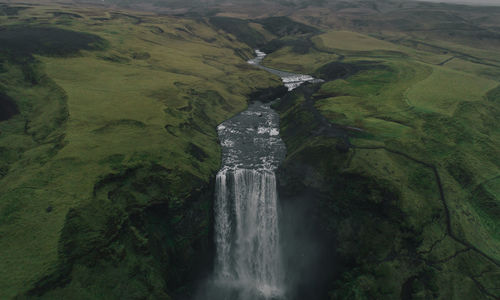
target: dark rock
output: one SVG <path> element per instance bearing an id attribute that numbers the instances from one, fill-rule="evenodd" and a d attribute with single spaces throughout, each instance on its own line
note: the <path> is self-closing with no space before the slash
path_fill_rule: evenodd
<path id="1" fill-rule="evenodd" d="M 253 48 L 257 48 L 261 45 L 266 43 L 266 39 L 260 32 L 253 28 L 248 24 L 248 21 L 234 18 L 226 17 L 218 17 L 212 17 L 209 19 L 210 23 L 216 27 L 225 31 L 233 35 L 240 41 L 245 43 Z"/>
<path id="2" fill-rule="evenodd" d="M 347 153 L 349 151 L 350 145 L 344 140 L 340 140 L 335 146 L 335 148 L 338 152 L 343 153 Z"/>
<path id="3" fill-rule="evenodd" d="M 315 34 L 319 33 L 321 31 L 316 28 L 293 20 L 287 17 L 280 16 L 278 17 L 272 17 L 254 20 L 257 24 L 258 23 L 262 24 L 264 28 L 275 35 L 279 37 L 284 37 L 292 35 Z"/>
<path id="4" fill-rule="evenodd" d="M 67 30 L 61 28 L 51 27 L 19 26 L 4 26 L 0 32 L 0 42 L 3 51 L 16 60 L 22 60 L 34 54 L 54 56 L 64 56 L 75 55 L 81 50 L 94 50 L 103 49 L 108 43 L 97 35 Z"/>
<path id="5" fill-rule="evenodd" d="M 0 121 L 4 121 L 9 119 L 15 115 L 19 113 L 18 107 L 17 106 L 13 100 L 6 95 L 2 93 L 0 93 Z"/>
<path id="6" fill-rule="evenodd" d="M 346 78 L 355 74 L 361 71 L 371 69 L 387 69 L 388 67 L 380 64 L 376 62 L 368 61 L 359 61 L 361 62 L 352 63 L 332 62 L 324 65 L 315 71 L 315 76 L 327 81 L 334 80 L 341 78 Z"/>
<path id="7" fill-rule="evenodd" d="M 276 87 L 272 87 L 259 89 L 249 94 L 248 97 L 251 101 L 258 101 L 266 103 L 266 102 L 270 102 L 276 99 L 284 96 L 288 91 L 288 89 L 284 86 L 278 86 Z"/>

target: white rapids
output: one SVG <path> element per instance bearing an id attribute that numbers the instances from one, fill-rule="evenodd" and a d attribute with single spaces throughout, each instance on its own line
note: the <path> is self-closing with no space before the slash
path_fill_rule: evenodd
<path id="1" fill-rule="evenodd" d="M 262 67 L 261 63 L 267 54 L 259 50 L 255 50 L 256 57 L 247 61 L 250 64 L 255 65 L 267 71 L 276 75 L 280 76 L 284 85 L 288 88 L 288 92 L 296 88 L 305 82 L 309 82 L 313 83 L 318 82 L 323 82 L 323 80 L 315 78 L 309 75 L 299 74 L 282 71 L 263 66 Z"/>

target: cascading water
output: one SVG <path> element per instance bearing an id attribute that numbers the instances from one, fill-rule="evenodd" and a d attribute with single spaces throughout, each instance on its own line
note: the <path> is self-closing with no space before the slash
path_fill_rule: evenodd
<path id="1" fill-rule="evenodd" d="M 218 191 L 216 208 L 222 213 L 217 215 L 216 228 L 221 229 L 217 234 L 218 255 L 217 260 L 217 273 L 221 280 L 229 280 L 231 284 L 239 285 L 245 289 L 255 289 L 249 294 L 256 294 L 262 298 L 278 297 L 283 294 L 283 287 L 281 261 L 279 246 L 278 219 L 276 187 L 276 180 L 273 172 L 258 170 L 237 169 L 230 171 L 225 171 L 219 175 L 217 179 Z M 233 206 L 229 207 L 228 200 L 234 200 Z M 232 221 L 227 217 L 233 213 Z M 233 244 L 226 242 L 234 240 Z M 230 190 L 227 189 L 229 180 Z"/>
<path id="2" fill-rule="evenodd" d="M 219 125 L 218 131 L 223 153 L 223 167 L 216 176 L 215 218 L 216 258 L 216 279 L 218 284 L 237 293 L 236 299 L 270 299 L 282 297 L 284 293 L 283 282 L 283 270 L 281 264 L 278 223 L 278 201 L 274 171 L 285 154 L 285 147 L 278 134 L 278 117 L 268 104 L 253 103 L 246 111 Z"/>
<path id="3" fill-rule="evenodd" d="M 218 126 L 218 133 L 222 148 L 222 167 L 216 177 L 215 222 L 215 238 L 216 248 L 215 279 L 210 291 L 205 293 L 206 299 L 228 300 L 273 299 L 285 299 L 284 271 L 282 263 L 280 244 L 278 201 L 275 172 L 279 164 L 285 157 L 285 146 L 279 135 L 279 115 L 267 104 L 257 103 L 250 104 L 248 109 Z M 259 66 L 265 53 L 256 50 L 257 58 L 249 62 L 280 76 L 290 91 L 304 82 L 315 80 L 310 76 L 284 72 Z"/>

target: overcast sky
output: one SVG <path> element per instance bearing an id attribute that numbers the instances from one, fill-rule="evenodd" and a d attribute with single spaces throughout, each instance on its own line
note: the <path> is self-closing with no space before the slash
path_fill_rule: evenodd
<path id="1" fill-rule="evenodd" d="M 421 0 L 423 1 L 436 2 L 455 3 L 460 3 L 482 5 L 488 5 L 486 4 L 493 5 L 499 5 L 500 7 L 500 0 Z"/>

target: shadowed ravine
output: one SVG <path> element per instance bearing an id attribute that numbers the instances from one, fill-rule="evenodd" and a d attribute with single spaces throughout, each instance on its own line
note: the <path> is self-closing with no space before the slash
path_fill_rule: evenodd
<path id="1" fill-rule="evenodd" d="M 214 208 L 215 214 L 215 235 L 216 253 L 214 278 L 204 294 L 205 299 L 286 299 L 285 275 L 280 246 L 278 199 L 275 171 L 285 156 L 285 146 L 279 135 L 279 115 L 266 104 L 255 102 L 250 104 L 247 110 L 224 122 L 218 126 L 218 133 L 222 148 L 222 167 L 216 178 L 216 192 Z M 314 80 L 311 76 L 290 73 L 266 68 L 259 65 L 264 55 L 261 51 L 256 51 L 258 58 L 248 61 L 280 76 L 288 89 L 292 90 L 304 82 Z"/>

